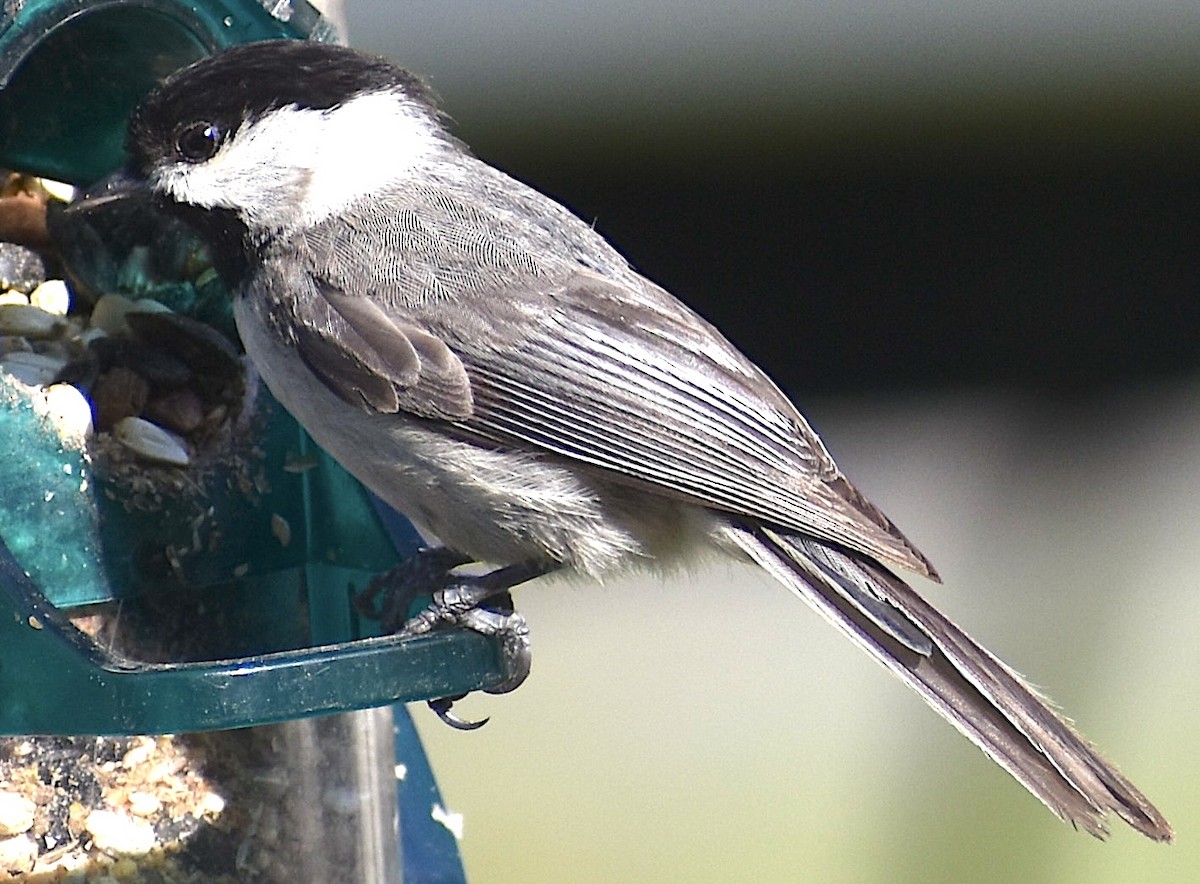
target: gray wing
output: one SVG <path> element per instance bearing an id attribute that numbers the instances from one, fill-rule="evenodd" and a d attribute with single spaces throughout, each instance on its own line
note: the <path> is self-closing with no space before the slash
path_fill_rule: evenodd
<path id="1" fill-rule="evenodd" d="M 647 281 L 640 293 L 583 271 L 542 294 L 546 307 L 515 349 L 503 354 L 464 345 L 460 353 L 470 377 L 476 410 L 464 425 L 477 434 L 507 444 L 517 440 L 710 507 L 751 516 L 838 543 L 928 574 L 928 567 L 889 521 L 843 478 L 817 437 L 776 387 L 707 323 Z"/>
<path id="2" fill-rule="evenodd" d="M 569 241 L 561 241 L 562 221 L 514 231 L 504 221 L 531 217 L 529 210 L 480 217 L 477 204 L 446 207 L 450 198 L 441 191 L 423 210 L 371 218 L 350 238 L 324 227 L 306 239 L 317 294 L 293 305 L 285 317 L 303 360 L 335 393 L 367 409 L 443 420 L 456 433 L 491 445 L 531 447 L 578 462 L 618 480 L 833 541 L 885 561 L 935 577 L 934 570 L 889 520 L 842 477 L 820 441 L 773 383 L 710 325 L 664 290 L 634 273 L 606 243 L 569 214 Z M 540 265 L 529 257 L 531 237 L 537 253 L 567 257 L 560 266 Z M 566 210 L 547 200 L 537 217 Z M 408 259 L 382 266 L 379 256 L 398 254 Z"/>

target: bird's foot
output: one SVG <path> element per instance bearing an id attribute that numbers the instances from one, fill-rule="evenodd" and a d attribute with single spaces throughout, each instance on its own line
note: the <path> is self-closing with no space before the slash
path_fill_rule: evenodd
<path id="1" fill-rule="evenodd" d="M 486 689 L 488 693 L 498 694 L 516 690 L 530 674 L 532 656 L 528 625 L 524 617 L 512 610 L 510 601 L 507 610 L 498 610 L 492 607 L 477 607 L 452 615 L 438 615 L 439 623 L 455 625 L 474 630 L 484 635 L 500 637 L 502 650 L 510 677 L 500 684 Z M 473 730 L 482 727 L 488 720 L 471 721 L 458 717 L 451 711 L 453 704 L 465 695 L 445 697 L 429 701 L 428 705 L 445 724 L 460 730 Z M 430 607 L 409 622 L 417 625 L 418 632 L 409 633 L 407 627 L 399 634 L 420 634 L 428 629 Z"/>
<path id="2" fill-rule="evenodd" d="M 439 628 L 457 627 L 469 629 L 487 636 L 498 636 L 510 676 L 502 683 L 487 689 L 489 693 L 506 693 L 519 687 L 529 675 L 531 664 L 531 647 L 527 622 L 523 616 L 515 612 L 509 591 L 512 587 L 550 571 L 544 564 L 524 563 L 500 568 L 482 575 L 462 575 L 453 573 L 454 569 L 472 560 L 447 549 L 427 549 L 374 579 L 356 598 L 355 605 L 363 614 L 380 618 L 386 631 L 405 636 L 423 635 Z M 429 700 L 429 706 L 443 722 L 458 729 L 471 730 L 482 726 L 488 719 L 475 722 L 460 719 L 450 711 L 458 696 Z M 406 617 L 413 600 L 418 595 L 430 595 L 431 603 L 411 617 Z M 386 592 L 381 608 L 376 608 L 376 597 Z"/>

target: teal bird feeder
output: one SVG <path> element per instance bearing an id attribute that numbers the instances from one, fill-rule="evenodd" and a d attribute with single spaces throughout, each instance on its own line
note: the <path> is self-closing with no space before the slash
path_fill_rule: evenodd
<path id="1" fill-rule="evenodd" d="M 106 476 L 86 448 L 63 441 L 43 407 L 17 384 L 0 381 L 0 608 L 0 733 L 116 734 L 182 732 L 241 727 L 392 703 L 455 696 L 501 683 L 509 676 L 497 641 L 455 630 L 410 640 L 382 635 L 353 605 L 354 593 L 416 548 L 417 536 L 309 441 L 302 429 L 261 389 L 247 401 L 237 444 L 177 478 L 169 493 Z M 172 70 L 236 42 L 278 38 L 335 40 L 336 30 L 306 2 L 177 2 L 173 0 L 27 0 L 4 4 L 0 28 L 0 167 L 85 186 L 121 166 L 126 118 L 143 95 Z M 136 297 L 150 296 L 178 312 L 230 330 L 226 299 L 214 274 L 195 269 L 185 231 L 149 222 L 150 244 L 106 218 L 62 248 L 74 273 L 99 293 L 137 281 Z M 142 658 L 91 638 L 78 628 L 94 612 L 138 624 L 154 638 L 154 612 L 173 611 L 170 632 L 187 640 Z M 162 272 L 177 265 L 187 268 L 181 279 Z M 157 261 L 155 249 L 176 257 Z"/>

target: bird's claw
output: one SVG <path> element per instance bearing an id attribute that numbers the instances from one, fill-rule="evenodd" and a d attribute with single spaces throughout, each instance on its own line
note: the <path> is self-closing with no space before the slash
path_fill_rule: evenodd
<path id="1" fill-rule="evenodd" d="M 498 637 L 508 677 L 499 684 L 485 689 L 489 694 L 507 693 L 519 687 L 528 677 L 531 667 L 531 648 L 528 625 L 524 617 L 514 611 L 509 588 L 546 572 L 545 564 L 522 563 L 480 575 L 453 574 L 454 569 L 470 560 L 446 548 L 420 550 L 417 555 L 374 579 L 354 599 L 360 613 L 381 619 L 384 630 L 405 637 L 424 635 L 443 627 L 462 627 L 486 636 Z M 461 719 L 449 711 L 459 696 L 430 700 L 429 706 L 445 724 L 460 730 L 474 730 L 486 723 L 487 719 L 476 722 Z M 430 605 L 405 619 L 414 596 L 431 595 Z M 383 604 L 377 608 L 376 597 L 386 592 Z"/>
<path id="2" fill-rule="evenodd" d="M 451 712 L 452 704 L 466 695 L 460 695 L 456 697 L 437 698 L 426 702 L 429 707 L 443 723 L 455 729 L 463 731 L 472 731 L 483 727 L 491 719 L 487 718 L 476 721 L 471 721 L 460 718 Z"/>
<path id="3" fill-rule="evenodd" d="M 402 635 L 420 634 L 409 630 L 410 625 L 421 631 L 428 631 L 430 623 L 447 623 L 466 628 L 484 635 L 500 637 L 502 652 L 510 676 L 500 684 L 485 689 L 487 693 L 497 694 L 510 692 L 520 686 L 530 674 L 532 657 L 528 626 L 524 617 L 517 612 L 505 612 L 478 607 L 452 614 L 443 610 L 432 613 L 427 609 L 411 619 L 402 631 Z M 477 730 L 490 720 L 470 721 L 460 718 L 450 711 L 454 702 L 462 696 L 428 700 L 428 705 L 444 723 L 458 730 Z"/>
<path id="4" fill-rule="evenodd" d="M 502 654 L 509 676 L 499 684 L 485 689 L 486 693 L 499 694 L 513 691 L 525 681 L 531 670 L 532 653 L 527 621 L 521 614 L 511 611 L 505 612 L 482 608 L 473 608 L 457 613 L 427 609 L 416 616 L 400 631 L 400 635 L 416 635 L 429 631 L 431 624 L 447 624 L 469 629 L 486 636 L 500 637 Z M 460 697 L 431 700 L 429 706 L 447 724 L 461 730 L 471 730 L 481 726 L 486 720 L 477 723 L 464 721 L 450 714 L 449 710 L 453 702 Z"/>

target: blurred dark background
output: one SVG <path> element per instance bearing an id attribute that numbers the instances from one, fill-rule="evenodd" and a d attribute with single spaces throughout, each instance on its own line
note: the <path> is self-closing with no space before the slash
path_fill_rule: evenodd
<path id="1" fill-rule="evenodd" d="M 1156 156 L 1084 171 L 1031 154 L 1025 162 L 998 169 L 985 155 L 951 169 L 890 168 L 871 162 L 853 170 L 766 166 L 732 157 L 733 170 L 680 181 L 689 161 L 673 167 L 638 160 L 538 171 L 540 187 L 571 196 L 572 207 L 591 218 L 643 269 L 710 319 L 795 395 L 987 384 L 1014 385 L 1035 390 L 1081 392 L 1118 382 L 1191 370 L 1200 359 L 1200 263 L 1198 259 L 1200 182 L 1192 169 Z M 527 158 L 515 149 L 505 153 L 522 167 Z"/>

